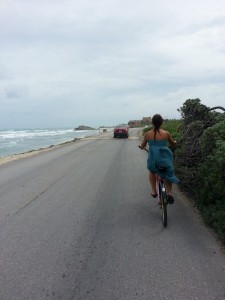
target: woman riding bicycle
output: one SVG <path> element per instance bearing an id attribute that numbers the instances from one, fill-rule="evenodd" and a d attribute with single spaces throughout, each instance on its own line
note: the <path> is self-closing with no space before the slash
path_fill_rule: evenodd
<path id="1" fill-rule="evenodd" d="M 149 147 L 149 150 L 147 163 L 147 167 L 149 171 L 149 179 L 152 191 L 151 196 L 152 194 L 153 199 L 157 197 L 156 184 L 156 174 L 165 179 L 166 189 L 167 187 L 168 201 L 170 204 L 174 203 L 174 198 L 172 194 L 172 183 L 178 183 L 179 180 L 176 177 L 174 173 L 173 162 L 173 155 L 171 151 L 168 147 L 168 142 L 171 146 L 176 143 L 168 132 L 160 128 L 163 122 L 163 118 L 158 113 L 152 117 L 152 121 L 153 129 L 145 133 L 143 140 L 140 146 L 141 150 L 145 148 L 148 143 Z"/>

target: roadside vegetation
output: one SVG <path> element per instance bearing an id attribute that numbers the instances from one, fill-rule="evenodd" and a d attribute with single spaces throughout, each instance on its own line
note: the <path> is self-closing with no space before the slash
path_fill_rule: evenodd
<path id="1" fill-rule="evenodd" d="M 177 141 L 176 150 L 172 149 L 174 153 L 174 164 L 177 176 L 180 180 L 180 188 L 190 196 L 201 213 L 204 219 L 215 231 L 223 242 L 225 242 L 225 115 L 223 107 L 218 107 L 210 108 L 202 104 L 200 99 L 189 99 L 184 102 L 183 106 L 178 109 L 181 115 L 181 120 L 164 120 L 163 128 L 171 133 L 172 137 Z M 220 108 L 220 112 L 214 110 Z M 149 128 L 145 128 L 144 131 L 149 130 Z"/>

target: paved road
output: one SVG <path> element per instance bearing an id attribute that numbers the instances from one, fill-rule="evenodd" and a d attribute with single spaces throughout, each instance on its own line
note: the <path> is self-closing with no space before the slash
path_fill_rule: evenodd
<path id="1" fill-rule="evenodd" d="M 50 299 L 105 300 L 144 300 L 190 300 L 194 299 L 211 300 L 225 299 L 225 259 L 216 240 L 180 193 L 175 192 L 175 204 L 169 206 L 169 217 L 167 229 L 162 226 L 159 209 L 154 200 L 149 197 L 150 192 L 147 178 L 146 163 L 146 153 L 137 148 L 139 141 L 133 130 L 129 139 L 113 139 L 111 134 L 104 134 L 97 138 L 88 139 L 28 158 L 0 166 L 0 299 L 8 300 L 21 299 Z"/>

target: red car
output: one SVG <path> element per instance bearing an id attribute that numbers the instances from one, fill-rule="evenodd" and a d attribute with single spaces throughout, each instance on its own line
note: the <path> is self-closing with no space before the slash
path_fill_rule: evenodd
<path id="1" fill-rule="evenodd" d="M 114 130 L 114 138 L 120 137 L 127 138 L 129 137 L 129 127 L 125 126 L 117 126 Z"/>

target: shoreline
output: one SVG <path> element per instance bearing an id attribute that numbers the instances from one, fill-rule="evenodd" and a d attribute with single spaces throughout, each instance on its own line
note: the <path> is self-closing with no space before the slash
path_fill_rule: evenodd
<path id="1" fill-rule="evenodd" d="M 75 138 L 62 143 L 57 144 L 48 146 L 49 147 L 44 147 L 42 148 L 29 150 L 25 152 L 14 154 L 2 157 L 0 157 L 0 166 L 7 163 L 24 158 L 39 154 L 39 153 L 44 152 L 50 151 L 58 147 L 60 147 L 77 142 L 81 140 L 87 139 L 94 136 L 98 136 L 104 133 L 105 132 L 102 131 L 102 133 L 100 130 L 98 134 L 90 135 L 88 136 Z"/>
<path id="2" fill-rule="evenodd" d="M 44 152 L 50 151 L 56 148 L 60 147 L 77 142 L 82 139 L 85 139 L 86 137 L 84 138 L 76 138 L 72 140 L 67 141 L 59 144 L 53 145 L 51 145 L 45 148 L 33 149 L 26 152 L 19 153 L 10 155 L 4 157 L 0 157 L 0 166 L 7 163 L 24 158 L 39 154 L 39 153 Z"/>

